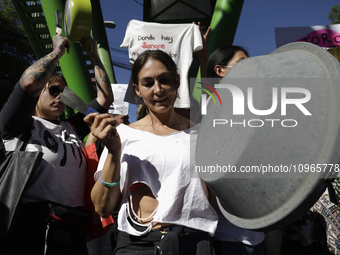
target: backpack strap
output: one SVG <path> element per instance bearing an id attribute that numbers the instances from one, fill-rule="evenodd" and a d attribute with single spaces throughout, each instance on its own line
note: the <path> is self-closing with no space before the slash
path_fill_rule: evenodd
<path id="1" fill-rule="evenodd" d="M 21 136 L 22 137 L 18 138 L 18 142 L 15 150 L 18 151 L 18 150 L 23 151 L 25 150 L 29 139 L 31 136 L 31 129 L 33 125 L 33 119 L 31 125 L 29 125 L 29 126 L 24 132 Z"/>

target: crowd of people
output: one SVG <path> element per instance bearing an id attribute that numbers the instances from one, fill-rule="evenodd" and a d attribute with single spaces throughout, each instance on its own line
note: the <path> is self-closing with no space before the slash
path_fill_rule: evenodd
<path id="1" fill-rule="evenodd" d="M 265 233 L 247 230 L 235 226 L 224 217 L 217 204 L 215 196 L 200 178 L 192 178 L 190 170 L 195 162 L 190 161 L 191 139 L 197 136 L 200 124 L 192 121 L 175 110 L 174 105 L 180 85 L 180 76 L 176 64 L 168 54 L 160 50 L 148 50 L 139 55 L 132 67 L 131 78 L 134 93 L 143 102 L 145 113 L 138 121 L 130 123 L 127 116 L 107 114 L 107 110 L 114 100 L 111 86 L 104 67 L 98 55 L 96 41 L 92 39 L 93 51 L 90 55 L 94 67 L 98 90 L 97 97 L 88 105 L 98 112 L 86 115 L 79 113 L 65 120 L 59 119 L 66 106 L 59 100 L 67 83 L 61 74 L 53 72 L 58 61 L 70 48 L 70 42 L 59 33 L 53 37 L 53 51 L 37 61 L 24 72 L 0 113 L 0 134 L 6 150 L 13 150 L 23 133 L 29 128 L 30 132 L 27 151 L 43 151 L 43 160 L 29 182 L 23 194 L 1 254 L 88 254 L 86 243 L 86 231 L 82 228 L 72 228 L 67 229 L 51 220 L 51 208 L 57 205 L 67 209 L 74 208 L 81 211 L 84 204 L 87 165 L 84 138 L 90 133 L 87 145 L 93 142 L 100 143 L 102 148 L 91 196 L 96 211 L 103 219 L 118 211 L 117 226 L 115 241 L 111 248 L 114 254 L 215 254 L 220 255 L 229 254 L 236 255 L 241 254 L 264 255 L 265 251 Z M 223 46 L 212 53 L 202 67 L 206 77 L 222 79 L 237 63 L 248 57 L 247 51 L 240 46 Z M 61 236 L 66 232 L 73 236 L 68 243 L 54 237 Z M 205 41 L 207 35 L 202 35 Z"/>

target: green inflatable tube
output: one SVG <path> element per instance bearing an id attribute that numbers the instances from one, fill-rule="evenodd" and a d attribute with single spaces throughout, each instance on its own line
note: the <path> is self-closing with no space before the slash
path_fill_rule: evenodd
<path id="1" fill-rule="evenodd" d="M 84 56 L 82 48 L 79 43 L 69 42 L 71 43 L 70 54 L 65 53 L 63 57 L 59 61 L 60 67 L 69 87 L 75 92 L 88 104 L 92 99 L 96 97 L 96 92 L 92 84 L 91 80 L 91 76 L 87 69 L 91 69 L 93 67 L 86 65 L 86 56 Z M 55 11 L 58 10 L 64 13 L 64 6 L 66 1 L 54 0 L 40 0 L 41 4 L 49 30 L 51 37 L 56 34 L 56 26 Z M 65 37 L 64 28 L 63 30 L 63 34 Z"/>
<path id="2" fill-rule="evenodd" d="M 111 84 L 112 84 L 116 83 L 116 79 L 114 73 L 111 58 L 107 37 L 103 20 L 103 17 L 99 0 L 92 0 L 92 13 L 94 18 L 92 20 L 92 32 L 93 38 L 97 39 L 98 47 L 98 53 L 101 60 L 109 77 Z"/>

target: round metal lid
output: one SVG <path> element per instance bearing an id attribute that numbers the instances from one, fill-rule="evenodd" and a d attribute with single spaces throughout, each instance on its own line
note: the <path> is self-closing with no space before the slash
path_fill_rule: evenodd
<path id="1" fill-rule="evenodd" d="M 327 186 L 325 179 L 337 171 L 340 155 L 338 145 L 340 141 L 339 128 L 340 100 L 340 72 L 339 63 L 331 54 L 319 47 L 309 43 L 298 42 L 285 45 L 267 55 L 245 59 L 239 63 L 217 84 L 213 85 L 221 100 L 221 104 L 215 104 L 212 99 L 207 103 L 206 114 L 203 116 L 196 146 L 196 163 L 195 170 L 217 196 L 219 205 L 224 216 L 235 225 L 243 228 L 257 230 L 270 230 L 280 228 L 297 219 L 315 203 Z"/>

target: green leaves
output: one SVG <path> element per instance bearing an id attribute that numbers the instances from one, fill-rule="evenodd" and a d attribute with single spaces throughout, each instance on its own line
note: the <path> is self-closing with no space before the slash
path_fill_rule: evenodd
<path id="1" fill-rule="evenodd" d="M 340 23 L 340 5 L 334 5 L 331 9 L 330 14 L 329 12 L 327 19 L 328 17 L 328 20 L 332 21 L 332 24 L 336 24 Z"/>

